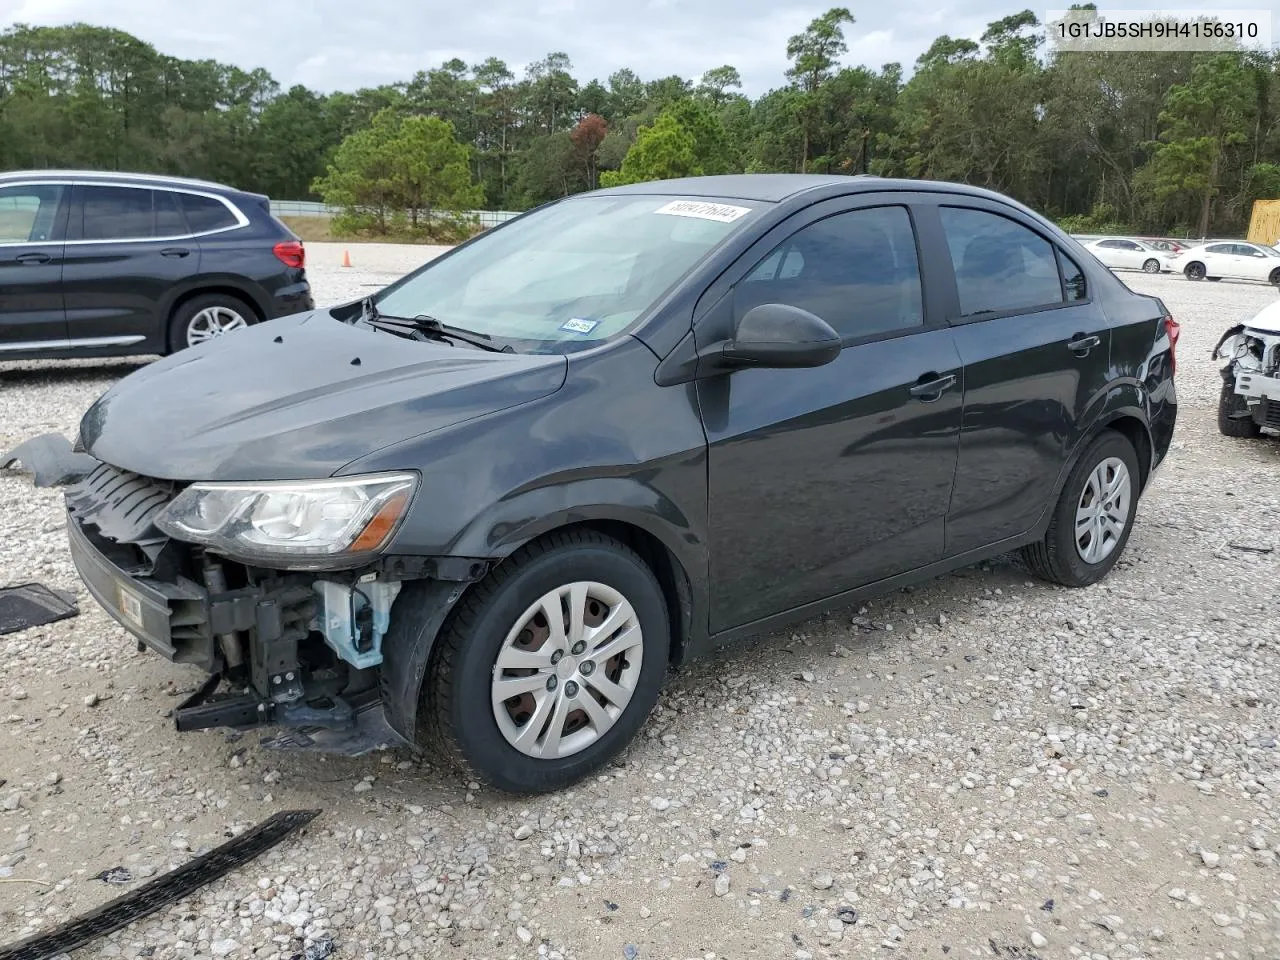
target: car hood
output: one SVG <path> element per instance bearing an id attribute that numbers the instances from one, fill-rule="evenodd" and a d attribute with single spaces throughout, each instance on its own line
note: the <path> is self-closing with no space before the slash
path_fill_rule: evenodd
<path id="1" fill-rule="evenodd" d="M 138 370 L 115 384 L 85 413 L 80 427 L 85 450 L 97 459 L 150 477 L 187 481 L 306 479 L 331 476 L 350 462 L 386 446 L 549 395 L 563 384 L 568 363 L 563 355 L 504 354 L 434 342 L 419 342 L 337 321 L 326 311 L 314 311 L 264 323 L 177 353 Z"/>
<path id="2" fill-rule="evenodd" d="M 1280 300 L 1264 308 L 1247 323 L 1247 327 L 1270 334 L 1280 334 Z"/>

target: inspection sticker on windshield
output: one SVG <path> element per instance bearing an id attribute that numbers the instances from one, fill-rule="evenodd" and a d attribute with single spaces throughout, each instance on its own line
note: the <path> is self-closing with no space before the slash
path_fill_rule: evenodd
<path id="1" fill-rule="evenodd" d="M 600 321 L 580 318 L 573 318 L 564 322 L 559 329 L 569 332 L 584 334 L 589 334 L 598 326 Z"/>
<path id="2" fill-rule="evenodd" d="M 726 223 L 731 223 L 750 212 L 750 208 L 718 203 L 690 200 L 676 200 L 668 203 L 656 210 L 655 213 L 696 218 Z"/>

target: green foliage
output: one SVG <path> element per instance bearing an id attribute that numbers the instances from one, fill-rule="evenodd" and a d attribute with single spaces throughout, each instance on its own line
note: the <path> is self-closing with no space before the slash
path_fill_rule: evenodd
<path id="1" fill-rule="evenodd" d="M 977 41 L 940 35 L 918 60 L 906 82 L 900 65 L 848 65 L 846 33 L 857 26 L 850 10 L 835 6 L 785 42 L 789 68 L 776 88 L 748 99 L 733 65 L 712 66 L 694 82 L 682 76 L 643 77 L 627 67 L 580 83 L 566 52 L 550 52 L 517 77 L 501 58 L 427 64 L 402 82 L 326 95 L 297 86 L 282 91 L 266 71 L 170 57 L 124 32 L 82 24 L 54 27 L 11 26 L 0 32 L 0 168 L 65 167 L 142 170 L 215 179 L 286 200 L 325 196 L 345 211 L 333 228 L 394 237 L 473 228 L 445 212 L 479 206 L 515 210 L 604 184 L 733 171 L 861 173 L 964 181 L 997 189 L 1090 233 L 1118 225 L 1145 232 L 1227 233 L 1245 228 L 1253 200 L 1280 197 L 1280 54 L 1266 53 L 1045 54 L 1045 30 L 1030 9 L 990 22 Z"/>
<path id="2" fill-rule="evenodd" d="M 452 124 L 436 117 L 401 116 L 391 107 L 376 113 L 369 127 L 349 135 L 338 147 L 324 175 L 316 180 L 312 187 L 330 205 L 342 208 L 342 215 L 334 220 L 337 229 L 368 230 L 379 233 L 405 229 L 393 218 L 406 215 L 410 231 L 436 219 L 437 210 L 448 214 L 471 209 L 481 201 L 481 187 L 473 185 L 468 163 L 469 149 L 456 141 Z"/>

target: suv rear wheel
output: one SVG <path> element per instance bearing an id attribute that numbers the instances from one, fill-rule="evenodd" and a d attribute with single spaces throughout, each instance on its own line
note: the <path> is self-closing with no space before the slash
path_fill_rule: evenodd
<path id="1" fill-rule="evenodd" d="M 1134 448 L 1128 439 L 1116 431 L 1106 430 L 1090 444 L 1068 477 L 1043 540 L 1024 548 L 1023 557 L 1033 572 L 1042 579 L 1072 587 L 1086 586 L 1101 580 L 1117 562 L 1128 540 L 1138 500 L 1139 466 Z"/>
<path id="2" fill-rule="evenodd" d="M 633 738 L 655 703 L 667 668 L 670 637 L 665 599 L 655 576 L 637 554 L 619 542 L 592 530 L 555 533 L 518 550 L 464 596 L 438 636 L 420 710 L 428 749 L 441 754 L 459 768 L 509 792 L 526 793 L 553 791 L 576 781 L 606 764 Z"/>
<path id="3" fill-rule="evenodd" d="M 257 321 L 257 316 L 251 307 L 243 300 L 227 294 L 214 293 L 196 296 L 182 304 L 175 310 L 170 322 L 169 339 L 170 353 L 244 329 Z"/>

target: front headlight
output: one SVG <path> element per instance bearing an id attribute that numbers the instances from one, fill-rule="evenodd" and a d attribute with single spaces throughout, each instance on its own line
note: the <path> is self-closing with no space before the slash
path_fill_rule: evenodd
<path id="1" fill-rule="evenodd" d="M 314 481 L 271 481 L 259 483 L 195 483 L 183 490 L 157 517 L 156 526 L 175 539 L 202 544 L 220 553 L 254 563 L 273 564 L 288 568 L 310 568 L 354 563 L 384 547 L 407 510 L 418 480 L 413 473 L 391 473 Z"/>

